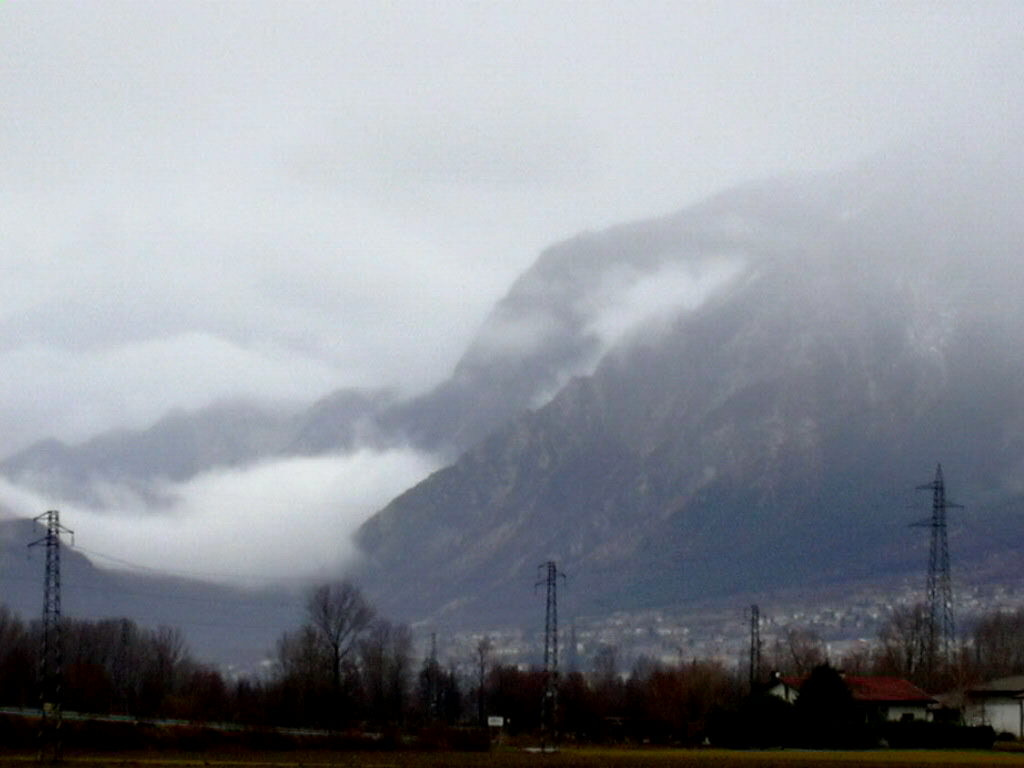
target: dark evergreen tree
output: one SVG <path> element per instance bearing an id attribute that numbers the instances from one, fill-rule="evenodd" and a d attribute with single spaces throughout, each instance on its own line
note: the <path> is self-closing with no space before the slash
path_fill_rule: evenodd
<path id="1" fill-rule="evenodd" d="M 795 710 L 799 739 L 808 746 L 823 748 L 835 748 L 862 745 L 865 736 L 863 720 L 859 713 L 852 695 L 840 672 L 827 663 L 815 666 L 801 686 L 795 705 Z"/>

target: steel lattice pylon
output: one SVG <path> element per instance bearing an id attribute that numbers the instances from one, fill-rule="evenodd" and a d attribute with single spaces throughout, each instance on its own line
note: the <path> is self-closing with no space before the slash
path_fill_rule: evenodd
<path id="1" fill-rule="evenodd" d="M 546 570 L 546 578 L 537 582 L 537 586 L 545 585 L 546 589 L 546 601 L 544 655 L 543 657 L 545 682 L 542 705 L 542 729 L 545 739 L 549 736 L 553 738 L 555 731 L 559 671 L 558 670 L 558 630 L 557 581 L 559 576 L 565 577 L 558 571 L 557 564 L 553 561 L 549 561 L 539 567 Z"/>
<path id="2" fill-rule="evenodd" d="M 43 545 L 45 549 L 45 564 L 41 644 L 39 661 L 40 723 L 40 760 L 60 761 L 62 750 L 63 663 L 63 644 L 61 610 L 60 533 L 74 533 L 60 525 L 58 510 L 50 510 L 34 519 L 45 525 L 46 531 L 45 535 L 27 546 Z"/>
<path id="3" fill-rule="evenodd" d="M 932 517 L 915 525 L 931 528 L 928 570 L 926 589 L 926 631 L 924 655 L 930 673 L 935 671 L 936 661 L 945 663 L 950 660 L 955 640 L 955 628 L 947 528 L 946 511 L 950 508 L 962 508 L 961 505 L 950 502 L 946 499 L 942 466 L 938 463 L 934 480 L 930 483 L 918 486 L 918 490 L 932 490 Z"/>

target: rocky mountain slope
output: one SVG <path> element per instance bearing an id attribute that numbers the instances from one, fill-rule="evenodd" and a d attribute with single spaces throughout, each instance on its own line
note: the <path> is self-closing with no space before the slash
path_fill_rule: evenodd
<path id="1" fill-rule="evenodd" d="M 364 525 L 357 538 L 366 556 L 363 577 L 389 611 L 415 618 L 509 617 L 527 611 L 538 564 L 553 557 L 575 582 L 581 609 L 596 612 L 672 604 L 695 597 L 823 583 L 920 569 L 923 537 L 906 524 L 926 515 L 927 499 L 914 498 L 913 486 L 928 481 L 941 460 L 956 498 L 967 501 L 973 514 L 954 531 L 959 551 L 969 562 L 1020 541 L 1024 447 L 1024 314 L 1019 301 L 1024 271 L 1019 152 L 987 149 L 950 166 L 947 156 L 919 152 L 826 177 L 751 186 L 664 220 L 617 230 L 549 254 L 520 285 L 561 259 L 565 275 L 614 251 L 629 265 L 668 257 L 695 270 L 710 263 L 742 263 L 742 268 L 714 285 L 703 302 L 646 319 L 604 351 L 593 373 L 574 378 L 545 406 L 515 419 L 466 452 L 458 461 L 406 492 Z"/>

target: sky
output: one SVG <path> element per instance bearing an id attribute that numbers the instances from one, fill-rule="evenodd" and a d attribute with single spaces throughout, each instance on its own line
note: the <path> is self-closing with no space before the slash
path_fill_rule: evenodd
<path id="1" fill-rule="evenodd" d="M 951 124 L 999 123 L 1019 113 L 1024 72 L 1024 6 L 1017 2 L 515 2 L 100 2 L 85 4 L 8 0 L 0 5 L 0 337 L 0 457 L 48 436 L 74 443 L 114 427 L 145 427 L 173 408 L 196 408 L 230 397 L 302 404 L 343 386 L 385 386 L 413 394 L 445 378 L 497 299 L 546 246 L 577 233 L 670 212 L 737 183 L 778 174 L 835 168 Z M 405 455 L 379 495 L 383 499 L 433 464 Z M 380 500 L 367 493 L 356 518 Z M 181 496 L 198 508 L 191 485 Z"/>

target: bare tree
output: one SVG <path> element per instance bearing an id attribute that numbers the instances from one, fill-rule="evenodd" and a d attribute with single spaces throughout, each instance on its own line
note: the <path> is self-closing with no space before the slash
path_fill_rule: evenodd
<path id="1" fill-rule="evenodd" d="M 324 645 L 313 627 L 307 624 L 294 632 L 285 632 L 278 640 L 276 649 L 279 668 L 282 678 L 305 685 L 312 685 L 323 676 L 323 671 L 329 664 Z"/>
<path id="2" fill-rule="evenodd" d="M 892 609 L 888 618 L 879 631 L 879 645 L 875 667 L 876 673 L 894 675 L 921 682 L 921 675 L 928 665 L 927 616 L 927 608 L 922 602 L 911 606 L 899 606 Z"/>
<path id="3" fill-rule="evenodd" d="M 490 637 L 485 635 L 478 642 L 476 646 L 477 683 L 477 710 L 478 722 L 481 727 L 486 725 L 485 713 L 486 709 L 485 686 L 487 670 L 490 654 L 493 648 L 493 643 Z"/>
<path id="4" fill-rule="evenodd" d="M 186 642 L 183 633 L 177 627 L 161 626 L 154 630 L 147 630 L 142 633 L 142 642 L 140 658 L 142 669 L 139 706 L 144 714 L 154 714 L 162 711 L 169 697 L 177 692 L 180 687 L 183 674 L 189 660 Z"/>
<path id="5" fill-rule="evenodd" d="M 620 715 L 627 694 L 626 685 L 620 674 L 619 649 L 614 645 L 601 643 L 591 661 L 591 685 L 594 693 L 597 710 L 602 716 L 616 716 Z"/>
<path id="6" fill-rule="evenodd" d="M 860 676 L 872 674 L 875 658 L 873 648 L 868 641 L 862 640 L 855 645 L 846 650 L 839 659 L 838 668 L 847 674 Z"/>
<path id="7" fill-rule="evenodd" d="M 770 665 L 774 670 L 800 676 L 807 675 L 815 667 L 825 663 L 827 655 L 824 642 L 818 633 L 806 627 L 790 626 L 775 641 L 768 655 Z"/>
<path id="8" fill-rule="evenodd" d="M 976 675 L 981 678 L 990 678 L 1024 673 L 1024 649 L 1020 641 L 1024 631 L 1024 610 L 1019 609 L 1013 612 L 994 611 L 982 616 L 977 622 L 971 633 L 973 652 L 972 666 Z"/>
<path id="9" fill-rule="evenodd" d="M 307 613 L 310 625 L 319 641 L 323 643 L 330 665 L 330 678 L 336 694 L 342 690 L 342 673 L 343 663 L 354 647 L 360 635 L 370 624 L 374 617 L 374 611 L 355 584 L 347 580 L 322 585 L 313 589 L 307 601 Z"/>
<path id="10" fill-rule="evenodd" d="M 179 628 L 162 625 L 150 633 L 149 640 L 151 648 L 152 660 L 159 674 L 166 678 L 170 678 L 188 655 L 187 645 L 184 634 Z"/>
<path id="11" fill-rule="evenodd" d="M 400 722 L 404 716 L 407 700 L 411 667 L 412 639 L 411 631 L 406 625 L 394 624 L 384 619 L 374 620 L 359 642 L 359 653 L 362 670 L 363 685 L 367 699 L 367 707 L 371 718 L 379 722 Z"/>
<path id="12" fill-rule="evenodd" d="M 592 661 L 592 681 L 596 688 L 607 688 L 616 686 L 620 682 L 618 652 L 616 645 L 601 644 L 596 651 Z"/>
<path id="13" fill-rule="evenodd" d="M 0 701 L 5 705 L 26 706 L 34 702 L 36 695 L 36 651 L 37 645 L 24 622 L 4 605 L 0 605 Z"/>

